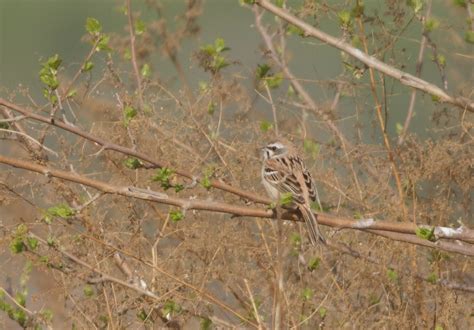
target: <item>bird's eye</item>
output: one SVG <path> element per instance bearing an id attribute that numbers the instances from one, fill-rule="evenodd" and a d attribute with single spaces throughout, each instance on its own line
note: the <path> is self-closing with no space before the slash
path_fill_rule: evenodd
<path id="1" fill-rule="evenodd" d="M 277 148 L 274 146 L 273 146 L 269 148 L 273 151 L 276 151 Z"/>

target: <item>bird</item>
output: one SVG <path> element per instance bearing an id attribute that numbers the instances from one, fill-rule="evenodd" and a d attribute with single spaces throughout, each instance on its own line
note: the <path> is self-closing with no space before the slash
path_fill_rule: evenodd
<path id="1" fill-rule="evenodd" d="M 278 140 L 275 142 L 270 143 L 261 149 L 263 161 L 261 172 L 262 182 L 270 198 L 277 202 L 283 194 L 291 193 L 292 199 L 291 206 L 297 208 L 301 214 L 306 224 L 311 244 L 315 247 L 319 243 L 326 244 L 326 240 L 319 230 L 316 217 L 311 210 L 310 203 L 316 200 L 316 189 L 314 181 L 304 162 L 290 142 L 283 140 Z"/>

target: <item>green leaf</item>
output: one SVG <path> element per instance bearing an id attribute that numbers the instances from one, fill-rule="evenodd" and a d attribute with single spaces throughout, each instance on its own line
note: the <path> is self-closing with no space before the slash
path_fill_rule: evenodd
<path id="1" fill-rule="evenodd" d="M 10 126 L 8 122 L 0 122 L 0 128 L 3 129 L 9 129 Z"/>
<path id="2" fill-rule="evenodd" d="M 141 321 L 145 321 L 148 317 L 148 315 L 144 309 L 141 309 L 138 313 L 137 311 L 137 316 Z"/>
<path id="3" fill-rule="evenodd" d="M 256 77 L 259 79 L 261 79 L 267 76 L 267 75 L 271 69 L 271 67 L 267 64 L 261 64 L 263 65 L 258 64 L 256 71 Z"/>
<path id="4" fill-rule="evenodd" d="M 311 300 L 314 295 L 314 293 L 312 289 L 310 288 L 305 288 L 302 293 L 302 295 L 303 299 L 307 301 Z"/>
<path id="5" fill-rule="evenodd" d="M 183 184 L 177 184 L 175 185 L 174 186 L 175 192 L 177 193 L 183 190 L 185 189 L 183 188 L 185 188 Z"/>
<path id="6" fill-rule="evenodd" d="M 305 139 L 303 143 L 303 147 L 305 152 L 309 154 L 314 159 L 316 159 L 319 154 L 320 150 L 320 145 L 312 140 L 310 139 Z"/>
<path id="7" fill-rule="evenodd" d="M 251 5 L 255 4 L 255 1 L 257 0 L 243 0 L 241 1 L 245 4 Z"/>
<path id="8" fill-rule="evenodd" d="M 423 5 L 423 0 L 407 0 L 407 4 L 410 8 L 411 7 L 415 14 L 416 14 L 422 9 Z"/>
<path id="9" fill-rule="evenodd" d="M 68 92 L 67 97 L 67 98 L 71 98 L 77 95 L 77 91 L 76 89 L 72 89 L 72 90 Z"/>
<path id="10" fill-rule="evenodd" d="M 396 282 L 398 281 L 398 276 L 397 272 L 393 269 L 392 268 L 388 268 L 387 271 L 387 276 L 391 281 Z"/>
<path id="11" fill-rule="evenodd" d="M 130 169 L 135 169 L 139 168 L 143 166 L 143 164 L 139 159 L 135 158 L 127 158 L 123 163 L 125 167 L 129 168 Z"/>
<path id="12" fill-rule="evenodd" d="M 87 72 L 92 70 L 94 66 L 94 63 L 93 62 L 89 60 L 90 61 L 86 61 L 83 66 L 82 70 L 83 72 Z"/>
<path id="13" fill-rule="evenodd" d="M 53 70 L 57 70 L 62 62 L 62 60 L 60 59 L 58 54 L 55 54 L 55 55 L 47 59 L 46 66 L 51 69 Z"/>
<path id="14" fill-rule="evenodd" d="M 426 32 L 431 32 L 439 27 L 440 23 L 436 18 L 430 18 L 426 20 L 424 27 Z"/>
<path id="15" fill-rule="evenodd" d="M 12 239 L 9 245 L 10 251 L 14 254 L 18 254 L 26 250 L 27 247 L 26 246 L 23 241 L 23 238 L 21 237 L 16 237 Z"/>
<path id="16" fill-rule="evenodd" d="M 213 101 L 209 102 L 207 112 L 209 115 L 213 115 L 215 111 L 216 107 L 216 105 Z"/>
<path id="17" fill-rule="evenodd" d="M 209 177 L 210 176 L 205 175 L 201 180 L 200 182 L 202 186 L 208 190 L 211 189 L 212 185 L 211 181 Z"/>
<path id="18" fill-rule="evenodd" d="M 175 223 L 181 221 L 183 218 L 184 220 L 184 214 L 179 210 L 173 210 L 169 212 L 170 216 L 171 219 L 173 223 L 174 221 Z"/>
<path id="19" fill-rule="evenodd" d="M 129 126 L 128 125 L 130 122 L 137 114 L 138 113 L 136 109 L 129 105 L 127 105 L 124 109 L 123 111 L 124 115 L 125 126 Z"/>
<path id="20" fill-rule="evenodd" d="M 90 34 L 94 35 L 98 35 L 100 32 L 102 28 L 101 25 L 97 19 L 88 17 L 86 20 L 86 26 L 85 24 L 86 29 Z"/>
<path id="21" fill-rule="evenodd" d="M 146 78 L 148 78 L 151 74 L 151 69 L 149 65 L 149 64 L 146 63 L 142 66 L 141 71 L 141 75 Z"/>
<path id="22" fill-rule="evenodd" d="M 403 130 L 403 125 L 401 123 L 397 122 L 396 125 L 396 131 L 397 135 L 398 135 L 402 134 Z"/>
<path id="23" fill-rule="evenodd" d="M 467 31 L 466 31 L 464 39 L 467 43 L 474 44 L 474 31 L 469 30 Z"/>
<path id="24" fill-rule="evenodd" d="M 327 309 L 324 307 L 320 307 L 318 311 L 321 318 L 324 319 L 326 317 L 327 313 Z"/>
<path id="25" fill-rule="evenodd" d="M 346 27 L 350 26 L 352 17 L 350 12 L 346 10 L 341 10 L 343 11 L 338 12 L 338 15 L 339 21 L 341 25 Z"/>
<path id="26" fill-rule="evenodd" d="M 39 242 L 36 238 L 32 237 L 28 237 L 26 240 L 28 246 L 30 250 L 35 251 L 39 244 Z"/>
<path id="27" fill-rule="evenodd" d="M 111 49 L 108 44 L 110 40 L 110 36 L 104 34 L 99 37 L 99 40 L 96 47 L 96 51 L 110 51 Z"/>
<path id="28" fill-rule="evenodd" d="M 167 317 L 173 314 L 178 314 L 180 313 L 182 309 L 180 305 L 175 302 L 171 300 L 168 300 L 164 305 L 162 309 L 162 312 L 165 317 Z"/>
<path id="29" fill-rule="evenodd" d="M 89 298 L 95 295 L 93 294 L 95 293 L 93 287 L 89 285 L 85 285 L 83 289 L 84 296 L 88 297 Z"/>
<path id="30" fill-rule="evenodd" d="M 272 89 L 276 88 L 280 86 L 283 80 L 283 74 L 281 73 L 277 73 L 277 74 L 270 76 L 264 78 L 264 80 L 268 86 L 268 87 Z"/>
<path id="31" fill-rule="evenodd" d="M 426 279 L 429 283 L 434 284 L 436 284 L 438 280 L 438 279 L 437 275 L 433 272 L 431 273 L 430 273 Z"/>
<path id="32" fill-rule="evenodd" d="M 437 57 L 437 62 L 441 67 L 445 67 L 446 65 L 446 57 L 444 55 L 438 54 Z"/>
<path id="33" fill-rule="evenodd" d="M 300 234 L 296 232 L 293 232 L 290 236 L 290 241 L 294 248 L 295 247 L 299 247 L 301 244 L 302 240 Z"/>
<path id="34" fill-rule="evenodd" d="M 293 202 L 293 194 L 290 192 L 285 192 L 287 193 L 283 193 L 280 195 L 280 199 L 279 201 L 281 206 L 288 206 L 292 204 Z"/>
<path id="35" fill-rule="evenodd" d="M 75 211 L 72 209 L 66 204 L 59 204 L 59 205 L 52 207 L 48 208 L 46 211 L 46 215 L 47 215 L 52 218 L 57 217 L 65 219 L 71 217 L 75 214 Z"/>
<path id="36" fill-rule="evenodd" d="M 200 323 L 200 330 L 211 330 L 213 325 L 212 320 L 206 317 L 207 318 L 201 318 Z"/>
<path id="37" fill-rule="evenodd" d="M 260 123 L 260 130 L 265 133 L 272 129 L 273 129 L 273 124 L 265 120 Z"/>
<path id="38" fill-rule="evenodd" d="M 48 322 L 52 321 L 53 317 L 54 314 L 53 314 L 52 310 L 45 308 L 47 309 L 42 309 L 39 313 L 43 319 L 47 321 Z"/>
<path id="39" fill-rule="evenodd" d="M 425 239 L 431 241 L 436 241 L 436 236 L 435 238 L 434 232 L 435 228 L 425 228 L 419 227 L 415 229 L 416 236 L 417 236 L 423 239 Z"/>
<path id="40" fill-rule="evenodd" d="M 321 260 L 319 257 L 314 257 L 312 258 L 311 258 L 308 264 L 308 269 L 311 271 L 313 271 L 319 268 Z"/>
<path id="41" fill-rule="evenodd" d="M 304 30 L 294 25 L 290 24 L 289 24 L 286 30 L 287 34 L 290 35 L 294 34 L 299 36 L 304 37 L 305 35 L 305 34 Z"/>
<path id="42" fill-rule="evenodd" d="M 218 53 L 220 53 L 224 51 L 230 50 L 231 49 L 225 46 L 225 42 L 223 38 L 217 38 L 215 41 L 215 51 Z"/>
<path id="43" fill-rule="evenodd" d="M 138 19 L 135 22 L 135 34 L 137 35 L 141 35 L 145 32 L 146 28 L 146 26 L 144 22 L 142 20 Z"/>
<path id="44" fill-rule="evenodd" d="M 174 171 L 168 168 L 164 167 L 162 168 L 157 170 L 157 174 L 152 177 L 152 181 L 155 181 L 160 182 L 162 188 L 167 189 L 171 188 L 172 186 L 169 181 L 171 177 L 174 173 Z"/>

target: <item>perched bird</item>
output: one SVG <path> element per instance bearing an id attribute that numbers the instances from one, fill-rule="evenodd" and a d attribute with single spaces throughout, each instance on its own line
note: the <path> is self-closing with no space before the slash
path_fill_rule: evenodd
<path id="1" fill-rule="evenodd" d="M 325 240 L 319 229 L 316 217 L 311 210 L 310 203 L 316 200 L 316 191 L 315 184 L 311 175 L 305 166 L 304 162 L 298 155 L 293 146 L 288 142 L 277 141 L 269 144 L 262 149 L 263 159 L 263 163 L 261 172 L 263 185 L 271 198 L 278 202 L 282 194 L 291 193 L 293 206 L 297 208 L 304 218 L 311 243 L 315 245 L 320 242 L 325 244 Z"/>

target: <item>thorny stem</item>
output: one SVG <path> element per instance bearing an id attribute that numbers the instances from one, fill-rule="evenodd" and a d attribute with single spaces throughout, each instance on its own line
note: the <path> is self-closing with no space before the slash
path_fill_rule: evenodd
<path id="1" fill-rule="evenodd" d="M 407 115 L 404 124 L 403 129 L 398 139 L 398 143 L 400 146 L 403 142 L 408 131 L 409 126 L 413 117 L 414 108 L 416 101 L 417 89 L 412 89 Z M 416 66 L 416 77 L 420 77 L 422 72 L 424 52 L 426 47 L 427 42 L 427 38 L 425 28 L 423 28 L 419 51 Z M 427 7 L 425 17 L 425 21 L 429 19 L 431 14 L 432 2 L 431 0 L 427 1 Z"/>
<path id="2" fill-rule="evenodd" d="M 136 53 L 135 42 L 136 37 L 134 32 L 133 15 L 132 16 L 131 0 L 126 0 L 128 20 L 130 40 L 131 54 L 131 59 L 134 73 L 137 85 L 138 93 L 139 100 L 141 109 L 143 110 L 144 103 L 143 96 L 142 83 L 138 66 Z"/>
<path id="3" fill-rule="evenodd" d="M 386 123 L 384 121 L 382 110 L 382 106 L 378 97 L 376 89 L 376 84 L 374 72 L 373 68 L 369 67 L 370 82 L 371 90 L 374 99 L 377 117 L 378 119 L 383 137 L 384 144 L 387 150 L 388 157 L 391 164 L 392 171 L 394 176 L 399 196 L 399 202 L 401 209 L 402 207 L 404 221 L 408 220 L 407 208 L 406 210 L 405 202 L 404 193 L 397 166 L 394 159 L 394 153 L 391 147 L 388 135 L 385 128 Z M 360 17 L 358 17 L 357 20 L 359 26 L 360 32 L 360 36 L 365 53 L 368 54 L 368 49 L 364 26 Z"/>

